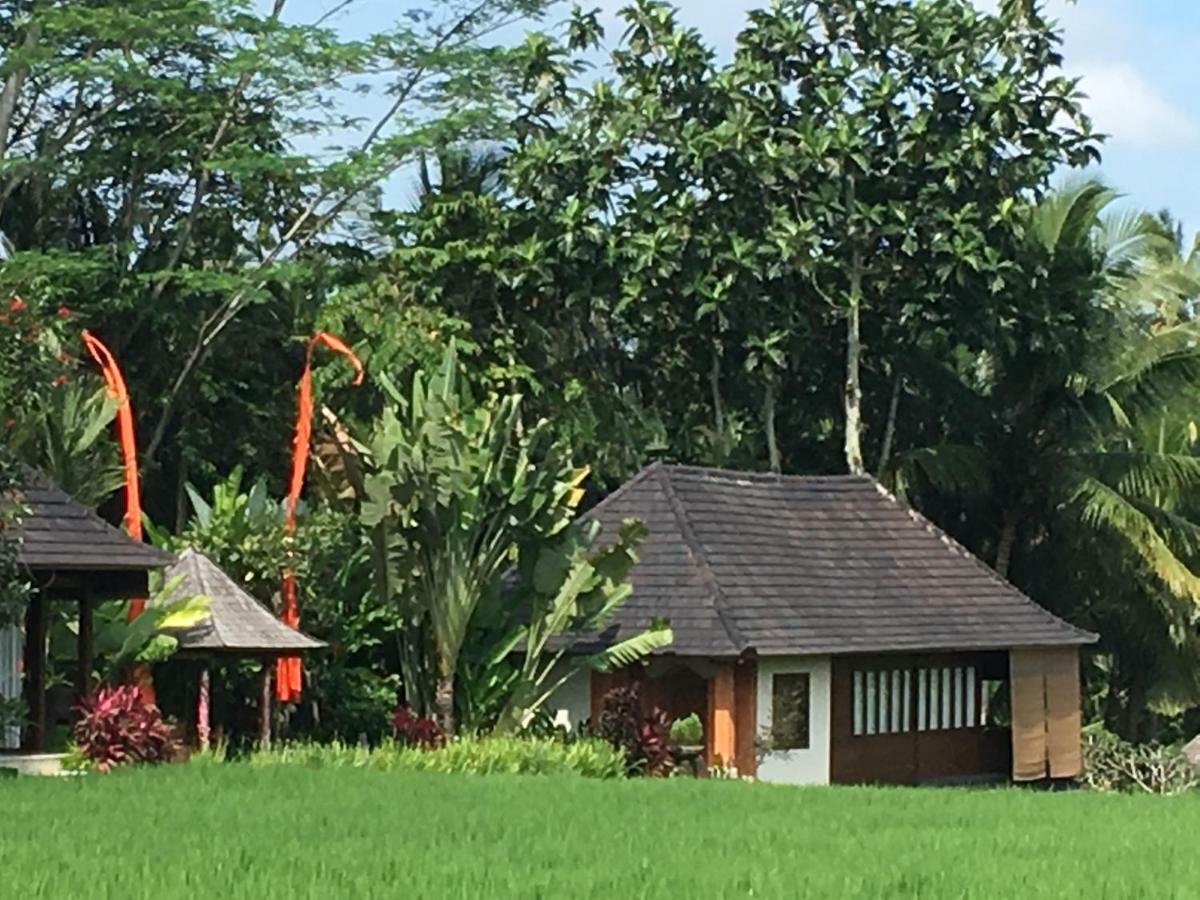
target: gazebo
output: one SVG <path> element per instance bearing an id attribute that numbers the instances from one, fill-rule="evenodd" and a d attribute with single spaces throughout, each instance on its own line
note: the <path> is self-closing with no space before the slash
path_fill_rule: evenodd
<path id="1" fill-rule="evenodd" d="M 177 657 L 209 661 L 222 658 L 257 658 L 263 660 L 263 670 L 259 722 L 259 741 L 265 745 L 270 739 L 271 683 L 272 661 L 277 658 L 323 648 L 325 644 L 283 623 L 262 604 L 243 589 L 204 554 L 190 547 L 180 553 L 177 560 L 165 573 L 165 584 L 181 579 L 175 593 L 184 596 L 202 595 L 209 599 L 209 614 L 206 620 L 194 627 L 174 632 L 179 644 Z M 201 672 L 197 703 L 197 736 L 202 747 L 207 744 L 209 735 L 208 704 L 210 678 L 207 666 Z"/>
<path id="2" fill-rule="evenodd" d="M 21 521 L 18 561 L 37 587 L 26 611 L 23 643 L 16 627 L 0 631 L 0 687 L 21 683 L 30 721 L 23 735 L 22 748 L 35 754 L 46 750 L 46 638 L 49 603 L 56 601 L 78 602 L 79 616 L 76 692 L 80 697 L 90 690 L 93 656 L 93 608 L 97 602 L 147 596 L 149 571 L 163 568 L 172 562 L 171 555 L 133 539 L 72 499 L 47 477 L 28 468 L 17 497 L 28 511 Z M 15 658 L 19 647 L 22 661 Z"/>

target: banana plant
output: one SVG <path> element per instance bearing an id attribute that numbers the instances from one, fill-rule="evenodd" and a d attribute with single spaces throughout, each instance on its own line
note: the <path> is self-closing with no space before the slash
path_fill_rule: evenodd
<path id="1" fill-rule="evenodd" d="M 96 507 L 122 485 L 124 478 L 116 446 L 108 432 L 116 412 L 116 403 L 103 388 L 92 389 L 78 382 L 69 382 L 57 386 L 38 399 L 32 414 L 18 420 L 10 437 L 10 443 L 17 456 L 48 476 L 65 491 L 85 506 Z"/>
<path id="2" fill-rule="evenodd" d="M 93 647 L 97 656 L 104 660 L 106 675 L 109 680 L 117 681 L 128 667 L 135 664 L 160 662 L 170 657 L 178 648 L 178 641 L 173 632 L 197 626 L 206 620 L 210 612 L 210 598 L 203 595 L 186 595 L 181 592 L 183 576 L 176 576 L 154 592 L 141 613 L 131 621 L 126 621 L 124 604 L 107 604 L 98 610 Z M 67 625 L 69 632 L 77 633 L 79 624 L 75 620 Z"/>
<path id="3" fill-rule="evenodd" d="M 364 445 L 362 524 L 381 536 L 377 542 L 388 596 L 400 606 L 405 627 L 416 635 L 427 629 L 433 646 L 435 669 L 432 706 L 443 728 L 454 730 L 454 686 L 461 652 L 472 618 L 481 600 L 517 560 L 519 547 L 528 542 L 549 541 L 570 525 L 584 492 L 580 485 L 589 470 L 573 466 L 567 449 L 555 441 L 545 420 L 526 427 L 521 418 L 521 397 L 513 395 L 476 401 L 460 378 L 455 347 L 450 345 L 437 372 L 416 374 L 410 393 L 404 395 L 384 377 L 378 380 L 392 400 Z M 419 677 L 422 668 L 410 660 L 406 680 Z M 406 690 L 420 694 L 420 685 L 407 684 Z"/>
<path id="4" fill-rule="evenodd" d="M 510 604 L 525 621 L 498 650 L 505 654 L 520 651 L 521 663 L 515 683 L 495 729 L 501 733 L 516 730 L 532 719 L 556 690 L 577 672 L 585 670 L 607 671 L 627 666 L 672 643 L 674 635 L 665 621 L 655 621 L 645 630 L 591 654 L 575 652 L 581 641 L 596 638 L 611 622 L 615 613 L 633 592 L 627 576 L 637 560 L 636 549 L 647 533 L 642 522 L 631 518 L 622 523 L 614 541 L 606 545 L 599 542 L 599 523 L 572 527 L 559 541 L 523 548 L 519 579 Z"/>

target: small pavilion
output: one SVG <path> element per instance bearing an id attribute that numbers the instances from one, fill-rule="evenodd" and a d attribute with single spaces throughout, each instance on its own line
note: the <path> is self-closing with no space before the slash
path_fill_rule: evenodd
<path id="1" fill-rule="evenodd" d="M 99 602 L 148 596 L 148 572 L 166 567 L 174 560 L 169 554 L 129 537 L 71 498 L 46 477 L 28 468 L 17 497 L 28 511 L 21 521 L 18 561 L 36 587 L 26 612 L 23 642 L 15 628 L 0 636 L 0 685 L 20 683 L 30 720 L 22 735 L 21 748 L 37 754 L 45 750 L 47 734 L 46 708 L 47 628 L 49 605 L 55 602 L 78 603 L 79 617 L 76 692 L 80 697 L 90 691 L 93 665 L 93 609 Z"/>
<path id="2" fill-rule="evenodd" d="M 203 595 L 209 599 L 209 616 L 194 627 L 173 632 L 179 644 L 176 656 L 210 662 L 217 659 L 256 658 L 264 662 L 259 712 L 259 742 L 265 746 L 270 740 L 271 682 L 272 662 L 280 656 L 291 656 L 326 647 L 324 643 L 286 625 L 202 553 L 190 547 L 183 550 L 164 576 L 166 585 L 181 579 L 175 592 L 181 596 Z M 210 672 L 206 666 L 201 671 L 197 702 L 196 730 L 200 746 L 208 745 Z"/>

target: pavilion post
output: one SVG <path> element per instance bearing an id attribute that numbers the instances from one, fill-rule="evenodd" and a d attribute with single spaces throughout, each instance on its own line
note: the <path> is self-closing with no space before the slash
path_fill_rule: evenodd
<path id="1" fill-rule="evenodd" d="M 259 725 L 258 742 L 261 749 L 269 749 L 271 740 L 272 681 L 271 675 L 273 667 L 271 660 L 264 659 L 261 678 L 261 688 L 259 710 Z"/>
<path id="2" fill-rule="evenodd" d="M 24 748 L 32 752 L 41 752 L 45 750 L 46 727 L 46 602 L 40 591 L 35 591 L 30 599 L 26 613 L 25 626 L 26 639 L 24 656 L 25 688 L 25 700 L 30 720 L 25 735 Z"/>
<path id="3" fill-rule="evenodd" d="M 91 685 L 93 662 L 94 628 L 94 608 L 90 592 L 86 592 L 79 602 L 79 613 L 77 643 L 77 654 L 78 670 L 76 687 L 78 700 L 82 700 L 91 693 Z"/>
<path id="4" fill-rule="evenodd" d="M 197 703 L 197 734 L 198 744 L 201 749 L 207 749 L 210 744 L 210 672 L 206 662 L 200 674 Z"/>

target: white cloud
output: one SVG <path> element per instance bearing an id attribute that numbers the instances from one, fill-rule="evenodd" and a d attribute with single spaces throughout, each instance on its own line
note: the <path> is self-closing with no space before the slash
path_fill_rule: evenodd
<path id="1" fill-rule="evenodd" d="M 1081 90 L 1088 96 L 1082 106 L 1092 117 L 1097 130 L 1109 134 L 1112 142 L 1140 149 L 1167 149 L 1195 142 L 1200 136 L 1200 128 L 1190 116 L 1163 97 L 1128 62 L 1088 63 L 1069 67 L 1082 75 Z"/>

